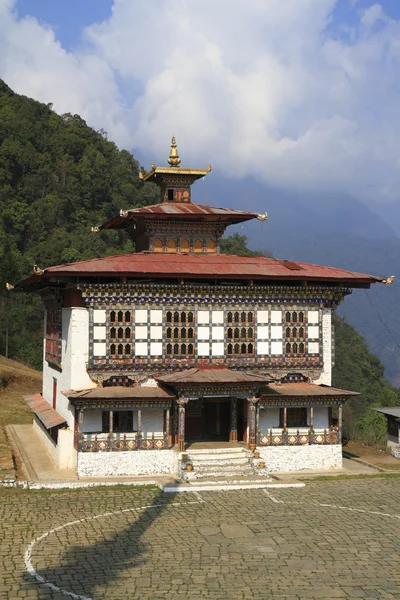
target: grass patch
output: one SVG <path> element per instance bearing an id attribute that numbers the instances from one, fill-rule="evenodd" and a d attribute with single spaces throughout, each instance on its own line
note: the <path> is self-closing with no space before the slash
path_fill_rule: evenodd
<path id="1" fill-rule="evenodd" d="M 316 481 L 323 481 L 342 480 L 365 479 L 388 478 L 396 478 L 400 477 L 400 472 L 398 473 L 388 473 L 366 474 L 359 474 L 349 475 L 345 474 L 339 475 L 323 475 L 311 478 L 302 478 L 301 481 L 307 481 L 311 482 Z"/>
<path id="2" fill-rule="evenodd" d="M 144 492 L 162 492 L 158 486 L 146 484 L 140 485 L 124 485 L 116 484 L 114 485 L 102 485 L 84 488 L 80 488 L 42 489 L 33 489 L 0 487 L 0 496 L 4 496 L 17 495 L 21 496 L 26 495 L 44 496 L 46 497 L 52 495 L 73 495 L 94 494 L 101 491 L 103 492 L 108 491 L 112 492 L 123 491 L 126 495 L 130 493 L 134 494 Z M 170 493 L 169 496 L 173 496 Z"/>
<path id="3" fill-rule="evenodd" d="M 0 356 L 0 479 L 15 476 L 13 460 L 10 446 L 5 434 L 5 427 L 10 424 L 27 424 L 32 423 L 32 414 L 30 410 L 23 399 L 23 395 L 36 393 L 42 389 L 42 374 L 23 364 Z"/>

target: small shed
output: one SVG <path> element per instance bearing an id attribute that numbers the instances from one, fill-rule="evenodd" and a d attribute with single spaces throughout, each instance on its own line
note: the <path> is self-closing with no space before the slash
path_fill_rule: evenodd
<path id="1" fill-rule="evenodd" d="M 386 417 L 387 421 L 387 431 L 388 435 L 387 442 L 388 446 L 391 447 L 400 444 L 400 407 L 384 407 L 382 408 L 375 408 L 376 411 L 382 413 Z"/>

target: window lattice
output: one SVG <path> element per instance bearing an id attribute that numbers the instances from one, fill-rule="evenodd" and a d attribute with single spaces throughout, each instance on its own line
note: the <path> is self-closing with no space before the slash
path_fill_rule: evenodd
<path id="1" fill-rule="evenodd" d="M 61 309 L 48 309 L 47 312 L 46 328 L 45 351 L 45 359 L 58 365 L 61 365 L 61 356 L 62 348 L 61 344 L 62 332 Z"/>
<path id="2" fill-rule="evenodd" d="M 285 321 L 286 325 L 285 332 L 285 351 L 286 355 L 303 355 L 306 351 L 306 345 L 305 340 L 306 336 L 305 323 L 305 315 L 303 311 L 287 311 L 285 314 Z"/>
<path id="3" fill-rule="evenodd" d="M 194 313 L 191 311 L 168 311 L 166 315 L 167 328 L 166 329 L 166 335 L 167 343 L 165 347 L 167 356 L 189 356 L 194 355 L 194 345 L 195 331 L 193 326 L 194 324 Z"/>
<path id="4" fill-rule="evenodd" d="M 250 311 L 229 311 L 227 317 L 228 327 L 226 333 L 228 343 L 227 346 L 227 355 L 245 355 L 250 356 L 254 354 L 254 338 L 255 334 L 254 325 L 254 312 Z"/>
<path id="5" fill-rule="evenodd" d="M 110 344 L 109 347 L 111 356 L 130 356 L 132 353 L 132 329 L 131 325 L 132 319 L 132 312 L 128 310 L 113 311 L 110 312 L 109 319 L 111 326 L 109 330 L 109 340 Z"/>

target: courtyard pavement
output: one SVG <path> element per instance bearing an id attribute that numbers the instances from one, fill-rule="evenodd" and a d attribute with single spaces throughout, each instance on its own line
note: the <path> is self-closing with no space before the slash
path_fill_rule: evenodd
<path id="1" fill-rule="evenodd" d="M 55 491 L 11 489 L 0 489 L 0 598 L 10 600 L 20 598 L 43 599 L 163 599 L 279 599 L 284 600 L 348 598 L 381 599 L 400 599 L 400 478 L 376 478 L 372 479 L 308 482 L 304 488 L 168 494 L 156 488 L 99 488 Z"/>

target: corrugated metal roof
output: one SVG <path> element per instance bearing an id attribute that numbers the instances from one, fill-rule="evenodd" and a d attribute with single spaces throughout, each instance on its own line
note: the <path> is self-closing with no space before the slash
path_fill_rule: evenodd
<path id="1" fill-rule="evenodd" d="M 108 229 L 126 227 L 129 222 L 133 222 L 144 219 L 167 218 L 191 220 L 200 220 L 227 221 L 230 223 L 236 223 L 249 220 L 257 217 L 257 213 L 237 210 L 235 209 L 208 206 L 191 203 L 163 202 L 158 204 L 130 209 L 123 211 L 123 215 L 118 215 L 113 217 L 99 227 L 99 229 Z"/>
<path id="2" fill-rule="evenodd" d="M 351 391 L 335 388 L 328 386 L 312 384 L 305 382 L 296 382 L 292 383 L 271 383 L 261 390 L 261 396 L 264 397 L 288 396 L 315 397 L 322 397 L 355 396 L 359 395 L 359 393 Z"/>
<path id="3" fill-rule="evenodd" d="M 244 372 L 231 370 L 227 368 L 192 368 L 190 369 L 166 375 L 161 375 L 157 376 L 158 380 L 164 383 L 173 385 L 184 384 L 223 384 L 264 384 L 270 380 L 268 378 L 254 374 L 249 374 Z"/>
<path id="4" fill-rule="evenodd" d="M 52 408 L 50 404 L 45 400 L 41 394 L 37 394 L 32 396 L 24 396 L 25 400 L 32 411 L 39 419 L 47 429 L 66 423 L 66 419 L 61 416 L 56 410 Z"/>
<path id="5" fill-rule="evenodd" d="M 70 398 L 99 399 L 153 399 L 171 399 L 176 398 L 174 394 L 159 387 L 140 387 L 109 386 L 105 387 L 100 387 L 89 390 L 77 392 L 68 392 L 64 393 Z"/>
<path id="6" fill-rule="evenodd" d="M 381 413 L 385 415 L 392 416 L 396 418 L 400 418 L 400 407 L 384 407 L 382 408 L 375 408 L 374 410 Z"/>
<path id="7" fill-rule="evenodd" d="M 298 268 L 294 271 L 293 262 L 287 263 L 283 260 L 261 257 L 243 257 L 220 254 L 166 254 L 142 252 L 94 259 L 50 267 L 44 270 L 44 275 L 34 275 L 17 283 L 18 287 L 45 279 L 50 276 L 87 275 L 91 276 L 96 275 L 111 276 L 120 275 L 137 277 L 146 276 L 169 278 L 196 278 L 235 279 L 241 278 L 259 280 L 312 280 L 350 283 L 355 282 L 370 284 L 374 282 L 383 281 L 381 277 L 335 268 L 300 262 L 295 263 Z"/>

